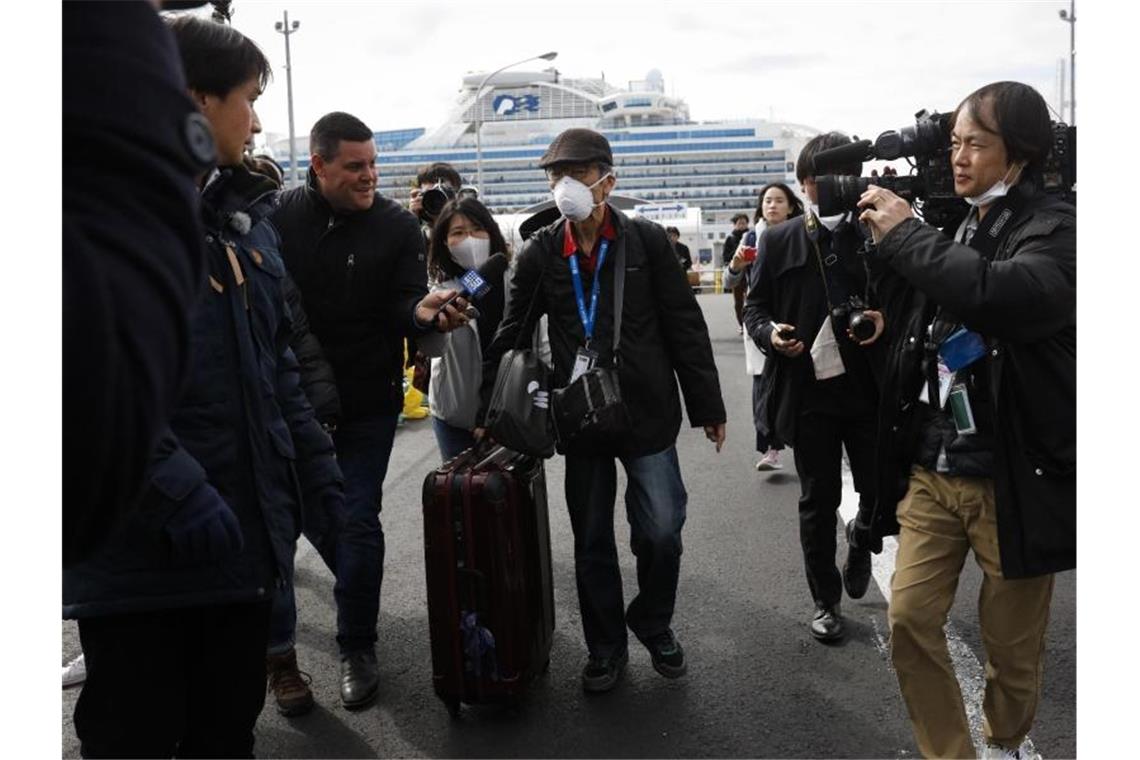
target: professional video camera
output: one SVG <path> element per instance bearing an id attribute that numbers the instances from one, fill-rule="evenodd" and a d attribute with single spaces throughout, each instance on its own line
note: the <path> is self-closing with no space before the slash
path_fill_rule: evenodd
<path id="1" fill-rule="evenodd" d="M 820 214 L 826 216 L 857 210 L 857 201 L 871 184 L 890 190 L 912 204 L 927 223 L 939 227 L 954 226 L 965 217 L 969 206 L 955 194 L 950 154 L 950 114 L 930 113 L 923 109 L 916 114 L 916 126 L 882 132 L 874 142 L 863 140 L 818 153 L 814 159 Z M 1063 123 L 1053 122 L 1054 146 L 1043 167 L 1044 190 L 1075 204 L 1076 160 L 1076 129 Z M 908 176 L 859 177 L 824 174 L 840 166 L 870 160 L 892 160 L 905 157 L 914 172 Z"/>

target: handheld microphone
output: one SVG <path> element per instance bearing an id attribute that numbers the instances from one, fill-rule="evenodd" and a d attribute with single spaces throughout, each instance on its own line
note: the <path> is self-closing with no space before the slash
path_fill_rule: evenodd
<path id="1" fill-rule="evenodd" d="M 826 174 L 836 167 L 872 160 L 876 157 L 871 149 L 872 143 L 869 139 L 860 141 L 822 151 L 813 158 L 813 170 L 816 175 Z"/>
<path id="2" fill-rule="evenodd" d="M 501 283 L 509 264 L 506 254 L 501 252 L 493 255 L 477 270 L 469 270 L 459 279 L 460 291 L 443 303 L 437 311 L 436 318 L 453 302 L 460 297 L 480 299 L 486 296 L 492 289 L 492 283 Z"/>

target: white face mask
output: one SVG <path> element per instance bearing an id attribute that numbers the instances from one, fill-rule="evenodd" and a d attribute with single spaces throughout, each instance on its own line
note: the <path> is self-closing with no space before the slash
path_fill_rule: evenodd
<path id="1" fill-rule="evenodd" d="M 1019 176 L 1021 165 L 1013 165 L 1006 173 L 1003 177 L 981 195 L 963 198 L 972 207 L 987 206 L 1000 198 L 1006 196 L 1011 188 L 1013 183 L 1007 183 L 1006 179 L 1011 171 L 1016 169 Z"/>
<path id="2" fill-rule="evenodd" d="M 586 219 L 600 203 L 594 204 L 591 190 L 611 174 L 607 173 L 589 187 L 567 175 L 562 177 L 556 184 L 552 191 L 555 203 L 560 212 L 568 219 L 574 222 L 580 222 Z"/>
<path id="3" fill-rule="evenodd" d="M 477 270 L 488 260 L 490 253 L 490 239 L 468 236 L 454 245 L 450 245 L 449 249 L 456 263 L 468 270 Z"/>

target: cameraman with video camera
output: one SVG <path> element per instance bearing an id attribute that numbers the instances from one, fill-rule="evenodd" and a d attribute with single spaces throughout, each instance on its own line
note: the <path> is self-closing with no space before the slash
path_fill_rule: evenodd
<path id="1" fill-rule="evenodd" d="M 845 634 L 840 602 L 844 588 L 853 600 L 864 596 L 870 579 L 872 545 L 867 542 L 870 512 L 874 502 L 874 458 L 878 348 L 875 344 L 883 329 L 882 315 L 867 308 L 870 297 L 866 270 L 858 252 L 865 239 L 852 211 L 820 217 L 814 157 L 821 152 L 850 145 L 849 137 L 833 131 L 813 138 L 804 147 L 796 162 L 796 175 L 812 207 L 808 213 L 766 228 L 758 239 L 758 251 L 744 308 L 745 327 L 752 340 L 769 358 L 763 370 L 763 382 L 770 390 L 760 412 L 768 430 L 779 439 L 792 445 L 802 493 L 799 501 L 800 537 L 809 589 L 816 607 L 808 627 L 812 636 L 825 643 L 837 640 Z M 856 532 L 841 575 L 835 564 L 837 515 L 842 493 L 841 460 L 845 446 L 860 499 L 859 515 L 847 529 Z M 839 173 L 858 177 L 862 164 L 858 157 L 837 168 Z"/>
<path id="2" fill-rule="evenodd" d="M 1055 139 L 1044 99 L 1027 84 L 998 81 L 967 96 L 948 121 L 954 192 L 972 207 L 952 239 L 914 217 L 908 203 L 889 190 L 871 184 L 858 202 L 876 243 L 867 254 L 876 288 L 890 322 L 890 350 L 879 417 L 879 497 L 872 523 L 873 536 L 900 533 L 889 611 L 892 658 L 921 753 L 928 757 L 973 757 L 975 750 L 943 629 L 969 549 L 984 572 L 979 602 L 981 632 L 987 657 L 984 709 L 985 757 L 1022 757 L 1020 747 L 1033 722 L 1040 688 L 1045 634 L 1055 572 L 1075 568 L 1076 208 L 1043 192 L 1043 168 Z"/>

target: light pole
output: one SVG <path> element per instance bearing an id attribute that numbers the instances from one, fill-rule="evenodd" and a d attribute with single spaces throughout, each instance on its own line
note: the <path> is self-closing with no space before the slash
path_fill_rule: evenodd
<path id="1" fill-rule="evenodd" d="M 288 110 L 290 173 L 290 186 L 296 186 L 298 182 L 297 162 L 296 158 L 292 90 L 291 76 L 290 35 L 296 32 L 299 26 L 299 21 L 294 20 L 290 26 L 287 9 L 284 13 L 284 22 L 275 22 L 275 30 L 284 35 L 285 40 Z"/>
<path id="2" fill-rule="evenodd" d="M 484 87 L 492 77 L 508 69 L 521 64 L 540 59 L 550 61 L 557 57 L 557 52 L 552 51 L 544 54 L 517 61 L 492 72 L 485 77 L 477 88 L 474 100 L 475 116 L 475 128 L 477 159 L 477 186 L 480 199 L 484 199 L 482 168 L 481 137 L 481 110 L 478 105 Z"/>
<path id="3" fill-rule="evenodd" d="M 1070 109 L 1070 125 L 1075 127 L 1075 11 L 1075 0 L 1070 0 L 1070 11 L 1060 10 L 1059 15 L 1061 19 L 1069 24 L 1070 28 L 1070 70 L 1069 74 L 1070 82 L 1070 97 L 1069 101 Z"/>

